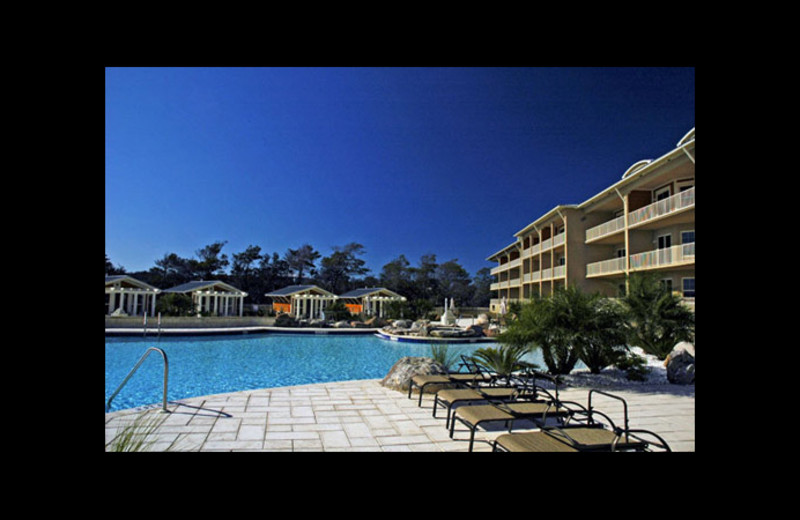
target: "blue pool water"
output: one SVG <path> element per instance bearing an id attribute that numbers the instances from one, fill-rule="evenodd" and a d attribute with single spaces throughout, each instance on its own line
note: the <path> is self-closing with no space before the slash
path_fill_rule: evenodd
<path id="1" fill-rule="evenodd" d="M 387 341 L 371 335 L 343 335 L 239 334 L 222 336 L 192 336 L 151 338 L 133 337 L 105 337 L 105 398 L 106 402 L 149 347 L 158 347 L 166 353 L 169 364 L 167 401 L 192 397 L 254 389 L 350 380 L 383 378 L 396 361 L 405 356 L 431 356 L 431 345 Z M 110 411 L 161 403 L 163 394 L 163 363 L 160 354 L 153 352 L 113 400 Z M 448 351 L 460 354 L 470 354 L 485 344 L 451 344 Z"/>

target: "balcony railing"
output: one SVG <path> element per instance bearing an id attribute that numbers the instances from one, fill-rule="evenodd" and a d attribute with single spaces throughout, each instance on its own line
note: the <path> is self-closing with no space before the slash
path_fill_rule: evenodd
<path id="1" fill-rule="evenodd" d="M 522 262 L 522 258 L 517 258 L 506 263 L 493 268 L 489 272 L 493 275 L 505 270 L 520 266 Z"/>
<path id="2" fill-rule="evenodd" d="M 630 227 L 695 206 L 695 188 L 693 187 L 639 209 L 633 211 L 628 214 L 628 226 Z M 622 216 L 586 230 L 586 242 L 606 236 L 620 231 L 624 229 L 625 221 L 624 216 Z"/>
<path id="3" fill-rule="evenodd" d="M 596 276 L 617 273 L 625 271 L 625 258 L 621 257 L 603 261 L 587 264 L 587 277 Z"/>
<path id="4" fill-rule="evenodd" d="M 624 224 L 625 220 L 623 215 L 619 217 L 597 226 L 587 229 L 586 234 L 586 242 L 597 238 L 615 233 L 624 229 Z"/>
<path id="5" fill-rule="evenodd" d="M 695 242 L 687 244 L 631 255 L 630 260 L 630 268 L 633 270 L 663 267 L 691 263 L 695 262 Z"/>
<path id="6" fill-rule="evenodd" d="M 681 245 L 630 255 L 630 270 L 645 269 L 650 269 L 682 265 L 694 263 L 695 259 L 695 242 Z M 625 258 L 615 258 L 608 260 L 587 264 L 587 277 L 625 273 Z"/>
<path id="7" fill-rule="evenodd" d="M 693 187 L 634 211 L 628 215 L 628 220 L 629 226 L 631 226 L 660 217 L 694 206 L 695 202 L 695 188 Z"/>

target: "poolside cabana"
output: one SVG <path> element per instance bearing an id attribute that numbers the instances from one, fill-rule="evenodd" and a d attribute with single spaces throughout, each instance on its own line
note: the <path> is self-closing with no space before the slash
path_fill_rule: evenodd
<path id="1" fill-rule="evenodd" d="M 363 313 L 367 315 L 375 315 L 380 317 L 384 317 L 387 309 L 386 304 L 395 301 L 406 301 L 406 298 L 399 294 L 385 288 L 363 288 L 347 292 L 339 296 L 353 315 Z"/>
<path id="2" fill-rule="evenodd" d="M 123 314 L 130 316 L 143 316 L 148 312 L 150 316 L 154 316 L 156 304 L 156 296 L 161 290 L 144 282 L 127 275 L 105 275 L 106 315 Z"/>
<path id="3" fill-rule="evenodd" d="M 264 295 L 273 299 L 273 310 L 279 313 L 286 313 L 298 318 L 319 318 L 327 307 L 333 303 L 339 297 L 332 293 L 313 285 L 291 285 Z"/>
<path id="4" fill-rule="evenodd" d="M 179 285 L 163 291 L 165 293 L 177 293 L 190 295 L 197 313 L 205 312 L 217 316 L 243 316 L 243 300 L 247 293 L 221 281 L 200 281 L 194 281 Z"/>

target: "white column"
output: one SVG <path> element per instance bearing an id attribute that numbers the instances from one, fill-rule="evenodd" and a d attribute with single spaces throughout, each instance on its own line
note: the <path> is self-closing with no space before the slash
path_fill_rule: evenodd
<path id="1" fill-rule="evenodd" d="M 244 297 L 240 296 L 237 298 L 237 302 L 239 306 L 238 313 L 239 317 L 242 317 L 243 315 L 243 298 Z"/>
<path id="2" fill-rule="evenodd" d="M 111 315 L 115 308 L 116 298 L 116 292 L 112 291 L 109 294 L 109 304 L 108 315 Z"/>
<path id="3" fill-rule="evenodd" d="M 152 300 L 150 312 L 151 317 L 154 317 L 155 315 L 156 301 L 156 294 L 155 291 L 152 295 Z"/>

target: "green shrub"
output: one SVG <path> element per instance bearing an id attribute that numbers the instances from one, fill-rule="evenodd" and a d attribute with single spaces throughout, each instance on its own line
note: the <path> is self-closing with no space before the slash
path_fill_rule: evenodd
<path id="1" fill-rule="evenodd" d="M 527 353 L 531 351 L 532 347 L 526 346 L 503 345 L 499 347 L 483 347 L 478 349 L 473 353 L 472 358 L 477 363 L 490 371 L 495 373 L 500 379 L 507 379 L 513 373 L 524 369 L 535 368 L 537 366 L 522 359 Z"/>
<path id="2" fill-rule="evenodd" d="M 694 342 L 695 313 L 683 304 L 680 297 L 667 290 L 655 275 L 635 274 L 629 278 L 627 294 L 621 299 L 627 314 L 626 327 L 629 345 L 639 347 L 647 353 L 664 360 L 678 342 L 684 341 Z"/>
<path id="3" fill-rule="evenodd" d="M 433 360 L 441 364 L 449 371 L 453 365 L 457 360 L 457 354 L 449 351 L 449 348 L 447 344 L 431 344 L 431 356 Z"/>
<path id="4" fill-rule="evenodd" d="M 338 321 L 347 320 L 352 320 L 353 316 L 343 302 L 339 300 L 337 300 L 325 308 L 325 316 L 326 320 Z"/>
<path id="5" fill-rule="evenodd" d="M 630 352 L 627 356 L 621 358 L 614 364 L 617 368 L 626 372 L 626 378 L 633 381 L 644 381 L 651 370 L 647 367 L 647 363 L 645 358 L 634 353 Z"/>
<path id="6" fill-rule="evenodd" d="M 194 307 L 191 296 L 185 294 L 175 293 L 167 293 L 159 296 L 156 307 L 156 311 L 161 313 L 166 316 L 190 316 L 194 314 Z"/>
<path id="7" fill-rule="evenodd" d="M 290 315 L 285 313 L 282 313 L 277 316 L 274 323 L 275 327 L 297 327 L 298 323 L 296 319 Z"/>

